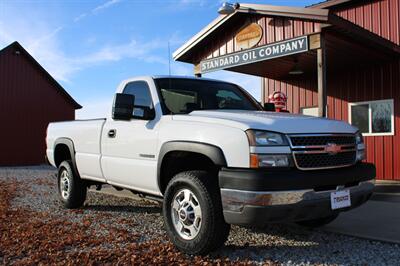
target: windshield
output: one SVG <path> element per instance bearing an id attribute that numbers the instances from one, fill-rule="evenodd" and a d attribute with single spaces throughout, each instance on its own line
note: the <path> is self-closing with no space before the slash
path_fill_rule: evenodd
<path id="1" fill-rule="evenodd" d="M 261 110 L 261 106 L 249 95 L 236 85 L 223 82 L 203 80 L 171 78 L 160 78 L 155 80 L 157 86 L 161 97 L 161 104 L 164 114 L 187 114 L 196 110 L 224 110 L 228 109 L 241 110 Z"/>

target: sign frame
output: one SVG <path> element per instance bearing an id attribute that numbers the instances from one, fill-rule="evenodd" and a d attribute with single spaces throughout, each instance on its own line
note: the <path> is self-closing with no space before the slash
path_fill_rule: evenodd
<path id="1" fill-rule="evenodd" d="M 250 23 L 238 31 L 234 37 L 236 50 L 240 51 L 250 49 L 256 46 L 261 40 L 263 36 L 263 30 L 261 26 L 257 23 L 253 22 L 254 23 Z M 258 36 L 251 36 L 255 31 Z M 249 36 L 245 37 L 247 36 L 245 35 L 251 35 Z M 244 38 L 241 40 L 239 39 Z"/>
<path id="2" fill-rule="evenodd" d="M 203 60 L 199 63 L 200 73 L 207 73 L 219 70 L 227 69 L 243 65 L 264 61 L 286 56 L 305 52 L 309 51 L 309 35 L 304 35 L 299 37 L 298 37 L 273 43 L 253 48 L 240 51 L 209 59 Z M 261 50 L 267 51 L 265 50 L 271 48 L 271 52 L 274 47 L 282 47 L 282 45 L 288 45 L 288 44 L 301 41 L 303 39 L 303 45 L 299 48 L 289 52 L 280 52 L 276 54 L 260 57 L 257 56 L 257 51 L 259 55 Z M 211 68 L 204 65 L 209 65 L 216 61 L 220 62 L 220 60 L 224 60 L 225 63 L 227 59 L 229 63 L 222 66 L 211 67 Z M 247 54 L 248 59 L 246 60 L 242 57 Z"/>

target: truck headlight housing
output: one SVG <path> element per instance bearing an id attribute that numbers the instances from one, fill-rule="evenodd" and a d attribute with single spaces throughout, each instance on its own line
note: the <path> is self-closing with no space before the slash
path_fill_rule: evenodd
<path id="1" fill-rule="evenodd" d="M 266 131 L 256 130 L 248 130 L 247 129 L 246 134 L 248 138 L 250 146 L 284 146 L 288 145 L 288 142 L 285 135 L 279 133 Z"/>
<path id="2" fill-rule="evenodd" d="M 361 161 L 365 159 L 366 159 L 365 152 L 365 146 L 362 134 L 359 131 L 355 134 L 356 138 L 357 156 L 357 161 Z"/>
<path id="3" fill-rule="evenodd" d="M 359 144 L 363 144 L 364 142 L 363 137 L 361 133 L 361 132 L 357 131 L 359 132 L 356 132 L 355 136 L 356 138 L 356 142 L 357 146 Z"/>
<path id="4" fill-rule="evenodd" d="M 289 167 L 290 165 L 290 155 L 288 154 L 250 154 L 250 164 L 251 168 L 263 168 L 268 167 L 266 168 L 285 167 Z"/>

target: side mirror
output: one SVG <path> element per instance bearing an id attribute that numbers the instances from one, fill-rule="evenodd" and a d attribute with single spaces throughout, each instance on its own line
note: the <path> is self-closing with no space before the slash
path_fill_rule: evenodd
<path id="1" fill-rule="evenodd" d="M 275 104 L 273 103 L 264 103 L 264 107 L 263 105 L 265 111 L 269 111 L 274 112 L 276 111 L 275 106 Z"/>
<path id="2" fill-rule="evenodd" d="M 114 98 L 112 113 L 112 118 L 116 120 L 130 120 L 132 117 L 134 106 L 134 102 L 135 98 L 133 95 L 127 94 L 117 93 Z"/>
<path id="3" fill-rule="evenodd" d="M 153 120 L 155 117 L 155 112 L 154 108 L 147 107 L 141 106 L 134 106 L 133 116 L 132 117 L 136 119 L 147 120 Z"/>

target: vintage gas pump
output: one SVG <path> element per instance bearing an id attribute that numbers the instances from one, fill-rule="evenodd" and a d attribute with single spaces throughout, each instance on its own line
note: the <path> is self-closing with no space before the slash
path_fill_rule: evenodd
<path id="1" fill-rule="evenodd" d="M 278 91 L 276 91 L 269 95 L 268 100 L 269 103 L 273 103 L 275 106 L 275 111 L 278 112 L 289 112 L 286 108 L 287 99 L 286 95 L 282 92 Z"/>

